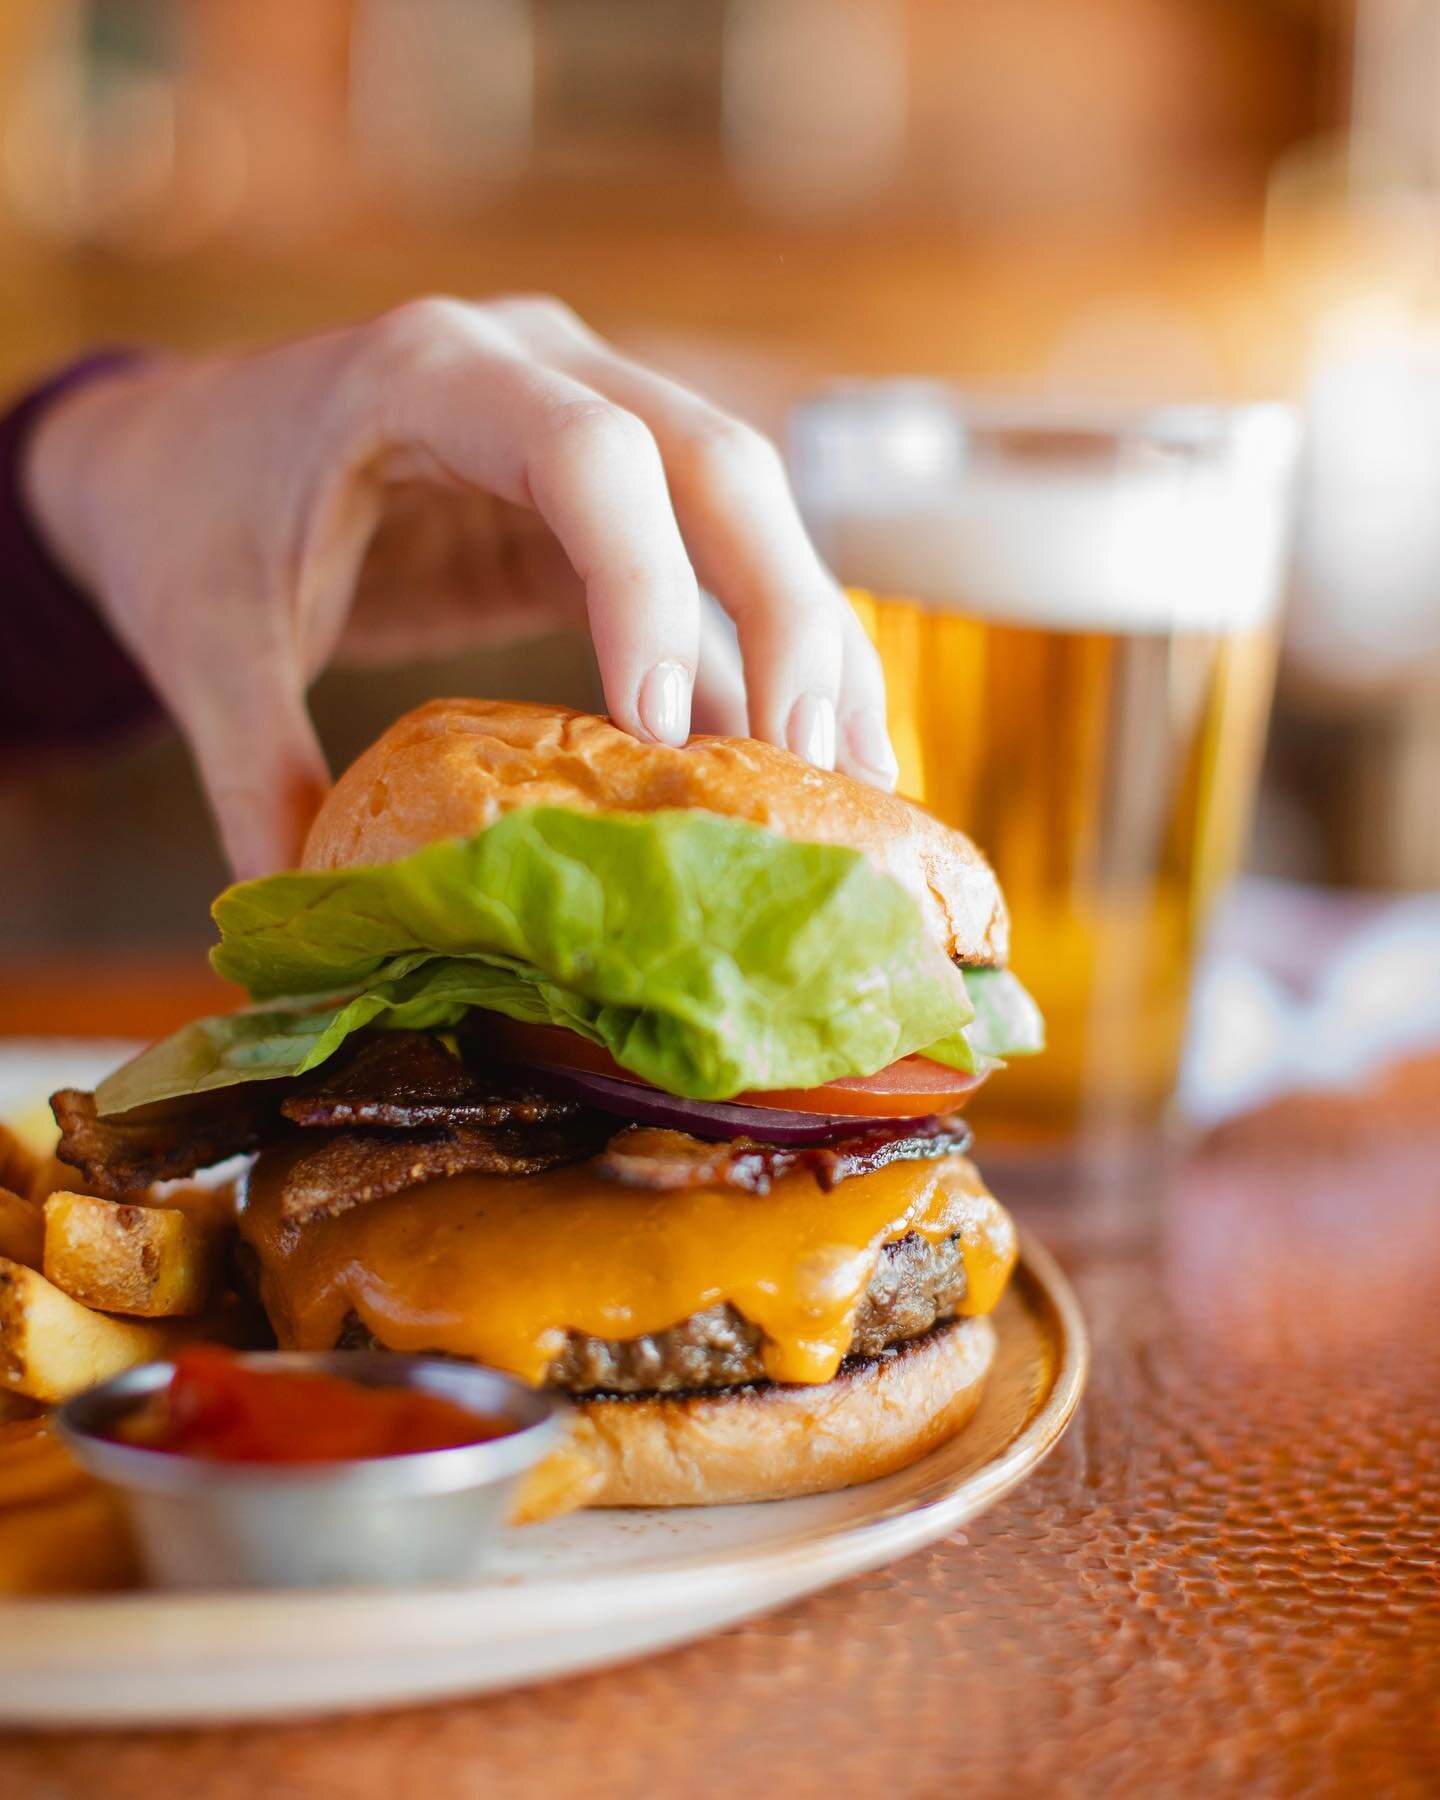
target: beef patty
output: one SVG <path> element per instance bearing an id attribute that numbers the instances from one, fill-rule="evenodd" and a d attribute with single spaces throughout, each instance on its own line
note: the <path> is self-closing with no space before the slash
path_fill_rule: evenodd
<path id="1" fill-rule="evenodd" d="M 565 1348 L 547 1372 L 547 1385 L 575 1395 L 670 1393 L 738 1386 L 765 1379 L 762 1332 L 728 1303 L 713 1306 L 661 1332 L 614 1341 L 572 1331 Z M 893 1344 L 917 1338 L 952 1316 L 967 1291 L 960 1241 L 953 1237 L 933 1243 L 914 1232 L 883 1246 L 873 1277 L 859 1304 L 847 1355 L 872 1358 Z M 339 1348 L 380 1347 L 353 1314 L 342 1329 Z"/>

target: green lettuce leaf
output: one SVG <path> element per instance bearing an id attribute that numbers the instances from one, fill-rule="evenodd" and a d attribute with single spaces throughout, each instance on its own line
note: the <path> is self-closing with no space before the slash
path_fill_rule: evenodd
<path id="1" fill-rule="evenodd" d="M 300 1075 L 324 1062 L 352 1032 L 368 1027 L 444 1030 L 459 1024 L 472 1007 L 487 1009 L 524 1022 L 563 1025 L 610 1047 L 590 1008 L 564 990 L 536 982 L 533 972 L 476 959 L 420 959 L 400 957 L 351 1001 L 341 1004 L 299 1000 L 195 1021 L 108 1077 L 96 1093 L 101 1112 L 115 1114 L 145 1103 L 249 1081 Z M 1005 971 L 969 970 L 963 979 L 978 997 L 1002 989 L 1017 1027 L 1007 1035 L 996 1030 L 987 997 L 973 1022 L 949 1038 L 925 1048 L 927 1054 L 969 1073 L 993 1069 L 1007 1056 L 1033 1054 L 1043 1046 L 1038 1010 L 1015 978 Z"/>
<path id="2" fill-rule="evenodd" d="M 300 1074 L 322 1063 L 351 1033 L 367 1026 L 447 1030 L 474 1007 L 573 1030 L 606 1048 L 621 1066 L 669 1092 L 718 1100 L 748 1089 L 809 1087 L 845 1074 L 869 1073 L 919 1049 L 967 1071 L 1038 1044 L 1033 1002 L 1003 972 L 971 971 L 978 995 L 926 934 L 912 897 L 853 850 L 793 842 L 754 825 L 702 813 L 592 814 L 536 808 L 509 814 L 471 840 L 439 843 L 390 864 L 326 874 L 290 873 L 232 887 L 217 900 L 215 966 L 267 1006 L 194 1023 L 112 1075 L 96 1094 L 103 1112 L 249 1080 Z"/>
<path id="3" fill-rule="evenodd" d="M 963 971 L 967 994 L 974 1009 L 974 1018 L 954 1037 L 928 1046 L 925 1055 L 969 1072 L 979 1072 L 1001 1066 L 1006 1059 L 1037 1054 L 1045 1048 L 1044 1020 L 1031 995 L 1008 969 L 974 968 Z"/>
<path id="4" fill-rule="evenodd" d="M 1041 1053 L 1046 1045 L 1044 1019 L 1031 994 L 1008 969 L 983 968 L 965 971 L 967 993 L 976 1012 L 973 1020 L 965 1029 L 966 1037 L 977 1051 L 1000 1059 Z"/>

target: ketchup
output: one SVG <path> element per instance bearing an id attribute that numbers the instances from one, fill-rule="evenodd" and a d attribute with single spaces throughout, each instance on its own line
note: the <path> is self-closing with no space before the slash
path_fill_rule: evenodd
<path id="1" fill-rule="evenodd" d="M 334 1375 L 263 1368 L 214 1345 L 193 1345 L 178 1352 L 169 1388 L 123 1422 L 116 1436 L 144 1448 L 226 1462 L 269 1464 L 306 1464 L 394 1456 L 468 1445 L 508 1435 L 513 1427 L 503 1419 L 475 1413 L 439 1395 L 406 1387 L 372 1387 Z"/>

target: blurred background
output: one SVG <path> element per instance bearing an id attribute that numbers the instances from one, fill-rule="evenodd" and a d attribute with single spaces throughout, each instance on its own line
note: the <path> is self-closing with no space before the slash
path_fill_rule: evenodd
<path id="1" fill-rule="evenodd" d="M 1440 886 L 1440 3 L 1430 0 L 779 0 L 5 0 L 0 9 L 0 381 L 13 390 L 84 347 L 119 342 L 194 347 L 268 339 L 376 310 L 413 293 L 552 290 L 605 331 L 783 436 L 789 406 L 834 376 L 940 375 L 974 388 L 1112 402 L 1293 398 L 1307 411 L 1308 443 L 1274 724 L 1249 864 L 1263 873 L 1366 890 Z M 3 951 L 81 984 L 90 952 L 166 958 L 209 940 L 206 904 L 224 876 L 183 754 L 165 741 L 120 748 L 101 765 L 50 764 L 0 786 Z M 443 688 L 589 702 L 596 694 L 586 645 L 554 642 L 431 669 L 325 677 L 315 707 L 337 764 L 406 704 Z"/>

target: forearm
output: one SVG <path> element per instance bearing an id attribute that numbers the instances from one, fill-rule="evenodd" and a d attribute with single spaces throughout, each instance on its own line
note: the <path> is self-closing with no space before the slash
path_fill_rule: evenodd
<path id="1" fill-rule="evenodd" d="M 125 364 L 130 353 L 110 352 L 77 362 L 27 395 L 0 418 L 0 757 L 101 742 L 158 719 L 162 711 L 148 683 L 76 580 L 64 569 L 31 505 L 27 466 L 42 419 L 81 385 Z"/>

